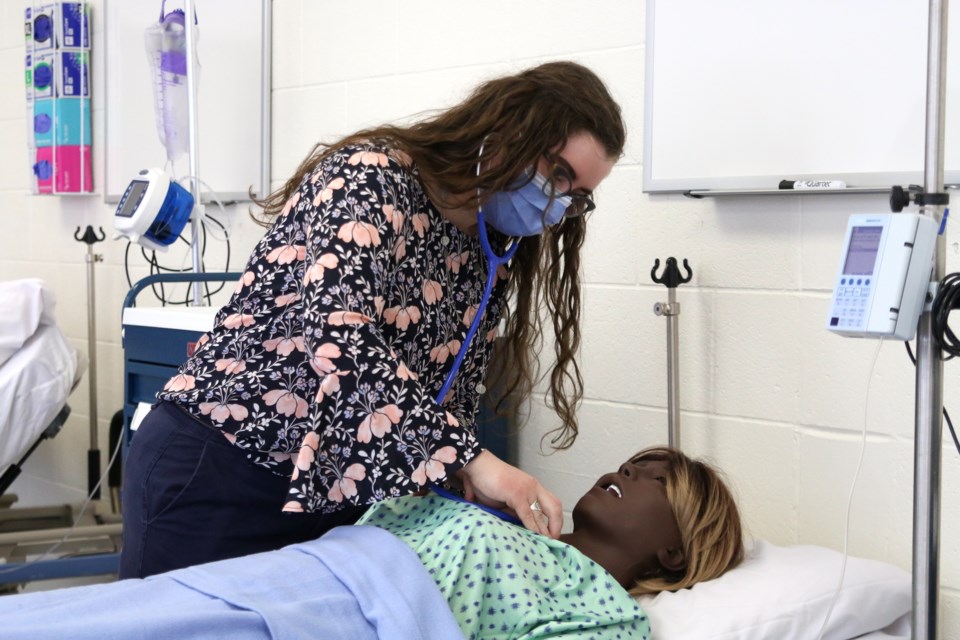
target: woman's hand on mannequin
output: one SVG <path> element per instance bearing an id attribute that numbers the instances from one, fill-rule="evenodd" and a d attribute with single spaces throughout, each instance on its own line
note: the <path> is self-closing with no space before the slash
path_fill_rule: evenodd
<path id="1" fill-rule="evenodd" d="M 554 494 L 541 485 L 536 478 L 501 460 L 485 449 L 457 474 L 463 485 L 466 499 L 496 508 L 508 508 L 514 512 L 528 529 L 555 538 L 559 537 L 562 527 L 563 514 L 561 502 Z M 534 511 L 531 507 L 535 503 L 539 503 L 542 511 Z"/>

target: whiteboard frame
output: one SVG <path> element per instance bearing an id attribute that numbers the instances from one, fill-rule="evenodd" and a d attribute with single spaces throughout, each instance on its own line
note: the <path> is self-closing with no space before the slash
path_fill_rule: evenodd
<path id="1" fill-rule="evenodd" d="M 749 191 L 755 194 L 769 190 L 774 193 L 778 191 L 777 186 L 782 179 L 801 180 L 814 180 L 825 179 L 824 174 L 798 173 L 787 176 L 768 174 L 666 178 L 655 178 L 655 160 L 653 156 L 654 128 L 654 76 L 656 49 L 655 44 L 656 0 L 647 0 L 645 20 L 644 133 L 642 192 L 647 193 L 677 193 L 700 192 L 694 196 L 716 195 L 708 192 L 714 190 L 722 190 L 726 196 Z M 830 172 L 829 179 L 845 181 L 847 185 L 865 189 L 878 190 L 895 185 L 922 184 L 924 179 L 922 166 L 915 171 L 865 172 Z M 960 188 L 960 169 L 952 170 L 944 169 L 944 185 L 949 188 Z M 926 68 L 918 71 L 925 75 Z"/>
<path id="2" fill-rule="evenodd" d="M 253 194 L 261 199 L 271 192 L 271 161 L 272 47 L 272 0 L 259 0 L 261 29 L 260 38 L 261 47 L 260 64 L 260 112 L 258 138 L 258 153 L 260 157 L 258 183 L 253 185 Z M 109 125 L 111 107 L 110 62 L 113 57 L 107 53 L 104 57 L 104 90 L 105 113 L 104 121 L 105 137 L 103 192 L 105 203 L 117 204 L 128 186 L 126 182 L 121 185 L 111 184 L 110 164 L 112 148 L 110 144 L 111 131 L 118 132 Z M 221 203 L 250 202 L 250 196 L 246 190 L 226 190 L 215 193 Z M 105 43 L 111 42 L 110 11 L 103 7 Z M 214 196 L 207 190 L 201 189 L 203 202 L 212 202 Z M 130 0 L 104 0 L 108 2 L 126 3 Z M 155 165 L 163 167 L 164 161 L 162 157 Z M 199 178 L 205 180 L 201 164 Z M 131 175 L 140 168 L 131 168 Z M 202 141 L 203 128 L 200 132 Z M 149 135 L 156 135 L 152 130 Z"/>

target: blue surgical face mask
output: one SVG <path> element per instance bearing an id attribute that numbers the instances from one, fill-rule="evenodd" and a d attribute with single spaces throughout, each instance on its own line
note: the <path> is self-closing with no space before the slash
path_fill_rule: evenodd
<path id="1" fill-rule="evenodd" d="M 562 220 L 565 212 L 572 202 L 570 196 L 555 197 L 551 204 L 549 194 L 550 188 L 545 178 L 538 173 L 532 179 L 518 189 L 492 193 L 482 207 L 486 222 L 496 230 L 508 236 L 517 237 L 540 235 L 544 230 L 545 225 L 553 226 Z"/>

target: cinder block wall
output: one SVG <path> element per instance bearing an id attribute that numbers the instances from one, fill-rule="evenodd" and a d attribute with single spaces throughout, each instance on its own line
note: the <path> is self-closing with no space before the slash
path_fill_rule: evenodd
<path id="1" fill-rule="evenodd" d="M 570 451 L 541 455 L 540 437 L 557 422 L 537 397 L 520 436 L 520 463 L 558 493 L 568 510 L 600 474 L 616 468 L 628 452 L 666 441 L 666 326 L 651 310 L 667 293 L 648 276 L 655 258 L 687 258 L 695 272 L 692 282 L 679 288 L 683 447 L 720 465 L 736 489 L 750 534 L 780 544 L 817 544 L 842 549 L 846 509 L 864 425 L 868 425 L 866 455 L 852 504 L 850 552 L 910 568 L 912 493 L 914 372 L 901 344 L 841 339 L 823 329 L 847 214 L 887 210 L 885 196 L 735 198 L 698 200 L 642 194 L 644 3 L 625 0 L 587 5 L 569 0 L 461 4 L 417 0 L 352 3 L 273 0 L 273 178 L 278 187 L 317 140 L 329 140 L 364 126 L 399 120 L 454 103 L 480 80 L 552 59 L 571 58 L 595 68 L 621 103 L 630 133 L 626 153 L 598 194 L 584 261 L 586 283 L 582 363 L 586 386 L 579 441 Z M 78 349 L 86 350 L 85 247 L 71 239 L 77 226 L 110 226 L 113 209 L 97 197 L 32 197 L 28 191 L 20 2 L 0 2 L 0 247 L 0 278 L 41 277 L 57 292 L 59 322 Z M 15 488 L 26 504 L 80 498 L 85 484 L 88 412 L 86 380 L 70 399 L 75 412 L 63 434 L 37 451 Z M 122 401 L 119 313 L 127 287 L 123 264 L 124 241 L 97 244 L 106 261 L 97 268 L 100 443 L 106 443 L 106 422 Z M 944 438 L 942 541 L 942 636 L 960 636 L 960 555 L 954 534 L 960 527 L 960 456 Z M 102 176 L 103 135 L 110 118 L 103 110 L 104 56 L 123 54 L 103 51 L 103 0 L 95 0 L 94 7 L 94 101 L 95 167 Z M 224 218 L 232 232 L 235 269 L 261 233 L 236 206 Z M 960 415 L 957 364 L 946 364 L 945 402 Z M 948 271 L 960 265 L 958 232 L 948 228 Z M 147 272 L 140 261 L 133 277 Z"/>

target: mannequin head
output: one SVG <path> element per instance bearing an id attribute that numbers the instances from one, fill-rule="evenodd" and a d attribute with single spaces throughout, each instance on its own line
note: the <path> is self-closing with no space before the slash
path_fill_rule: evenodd
<path id="1" fill-rule="evenodd" d="M 634 595 L 686 588 L 699 582 L 717 577 L 740 562 L 743 556 L 742 533 L 738 510 L 731 494 L 716 470 L 704 462 L 692 459 L 675 449 L 657 447 L 644 450 L 632 457 L 614 473 L 605 474 L 578 502 L 573 511 L 574 532 L 562 538 L 599 563 Z"/>

